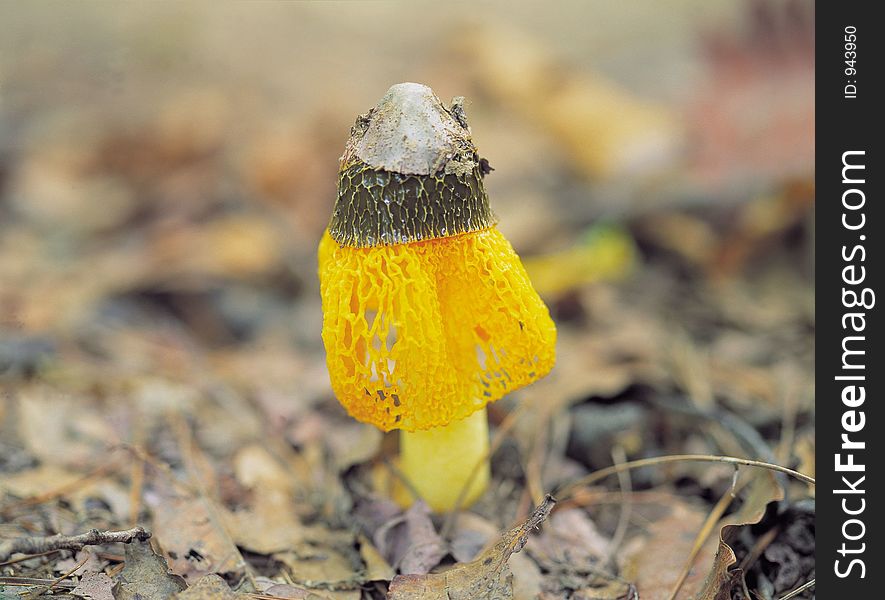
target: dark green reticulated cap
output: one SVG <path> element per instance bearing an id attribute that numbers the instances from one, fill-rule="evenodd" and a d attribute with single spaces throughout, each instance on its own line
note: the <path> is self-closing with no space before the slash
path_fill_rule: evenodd
<path id="1" fill-rule="evenodd" d="M 356 121 L 342 157 L 338 183 L 338 194 L 329 228 L 332 238 L 342 245 L 361 247 L 398 244 L 451 236 L 490 227 L 497 221 L 490 209 L 482 179 L 489 169 L 488 164 L 479 158 L 471 138 L 461 98 L 457 98 L 446 108 L 428 86 L 412 83 L 393 85 L 376 106 Z"/>

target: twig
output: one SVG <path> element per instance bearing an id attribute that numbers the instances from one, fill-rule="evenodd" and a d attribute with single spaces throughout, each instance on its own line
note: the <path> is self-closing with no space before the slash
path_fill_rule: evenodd
<path id="1" fill-rule="evenodd" d="M 547 451 L 549 432 L 549 427 L 552 411 L 544 406 L 541 406 L 535 422 L 536 426 L 524 469 L 527 488 L 532 504 L 539 505 L 544 496 L 542 472 L 547 455 Z"/>
<path id="2" fill-rule="evenodd" d="M 608 467 L 599 470 L 575 481 L 557 490 L 554 495 L 565 500 L 570 497 L 569 493 L 577 487 L 586 486 L 606 478 L 619 472 L 649 466 L 679 462 L 702 462 L 719 463 L 757 467 L 787 474 L 811 485 L 815 485 L 815 479 L 807 475 L 786 467 L 770 463 L 748 459 L 727 456 L 705 455 L 671 455 L 637 460 Z"/>
<path id="3" fill-rule="evenodd" d="M 765 550 L 774 540 L 780 532 L 780 526 L 775 526 L 767 531 L 761 536 L 757 540 L 747 554 L 740 563 L 738 568 L 746 573 L 755 563 Z"/>
<path id="4" fill-rule="evenodd" d="M 712 532 L 716 524 L 721 518 L 734 499 L 737 492 L 735 481 L 732 486 L 720 499 L 708 515 L 701 528 L 695 538 L 692 548 L 681 572 L 669 595 L 668 600 L 675 600 L 678 594 L 690 572 L 695 560 Z"/>
<path id="5" fill-rule="evenodd" d="M 382 459 L 383 466 L 388 470 L 389 474 L 401 484 L 411 496 L 414 501 L 424 500 L 422 496 L 410 479 L 398 467 L 395 463 L 387 458 Z M 392 486 L 388 484 L 388 489 L 389 495 Z"/>
<path id="6" fill-rule="evenodd" d="M 58 550 L 50 550 L 50 551 L 27 555 L 14 559 L 4 561 L 0 563 L 0 567 L 6 566 L 45 556 L 58 552 Z"/>
<path id="7" fill-rule="evenodd" d="M 609 547 L 608 556 L 603 563 L 610 568 L 614 568 L 617 551 L 625 538 L 632 514 L 633 503 L 631 498 L 632 490 L 632 482 L 628 471 L 624 471 L 619 474 L 619 479 L 621 499 L 620 505 L 621 509 L 618 522 Z M 616 465 L 626 463 L 626 454 L 623 448 L 619 445 L 612 448 L 612 457 Z"/>
<path id="8" fill-rule="evenodd" d="M 800 587 L 795 589 L 787 594 L 779 598 L 778 600 L 788 600 L 795 597 L 802 592 L 812 588 L 815 584 L 815 579 L 811 579 Z"/>
<path id="9" fill-rule="evenodd" d="M 151 537 L 151 533 L 139 526 L 128 530 L 118 531 L 101 531 L 94 529 L 86 533 L 70 536 L 61 535 L 32 537 L 22 537 L 3 540 L 0 544 L 0 561 L 8 559 L 13 553 L 38 554 L 58 550 L 79 550 L 88 545 L 94 545 L 110 543 L 129 543 L 135 540 L 145 541 Z"/>
<path id="10" fill-rule="evenodd" d="M 53 589 L 63 581 L 67 579 L 75 572 L 84 566 L 91 556 L 88 553 L 80 562 L 67 572 L 51 582 L 49 585 L 34 590 L 29 593 L 31 597 L 36 598 Z"/>
<path id="11" fill-rule="evenodd" d="M 0 585 L 7 586 L 13 586 L 26 587 L 38 585 L 48 585 L 52 584 L 54 580 L 41 578 L 19 577 L 9 576 L 0 576 Z M 76 586 L 71 582 L 61 582 L 56 587 L 73 588 Z"/>
<path id="12" fill-rule="evenodd" d="M 799 383 L 795 374 L 791 370 L 784 379 L 786 388 L 783 392 L 783 408 L 781 434 L 781 439 L 777 448 L 777 455 L 778 461 L 784 463 L 788 462 L 791 456 L 795 442 L 797 413 L 799 409 L 800 394 Z"/>

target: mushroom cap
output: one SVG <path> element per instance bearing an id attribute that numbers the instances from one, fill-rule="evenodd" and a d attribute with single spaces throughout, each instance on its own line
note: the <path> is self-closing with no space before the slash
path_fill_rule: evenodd
<path id="1" fill-rule="evenodd" d="M 449 107 L 445 107 L 429 87 L 414 83 L 403 83 L 392 86 L 378 104 L 367 113 L 358 117 L 341 158 L 337 197 L 329 228 L 331 236 L 341 244 L 357 247 L 398 244 L 450 236 L 491 227 L 496 221 L 483 185 L 483 177 L 489 168 L 487 162 L 479 158 L 471 137 L 461 98 L 455 99 Z"/>
<path id="2" fill-rule="evenodd" d="M 533 288 L 520 261 L 507 240 L 496 228 L 428 241 L 371 248 L 341 246 L 327 233 L 321 242 L 319 268 L 324 319 L 323 336 L 332 387 L 338 399 L 353 417 L 381 428 L 413 431 L 443 426 L 466 417 L 491 402 L 546 375 L 554 364 L 556 329 L 545 305 Z"/>
<path id="3" fill-rule="evenodd" d="M 448 173 L 470 173 L 478 160 L 475 156 L 476 152 L 462 107 L 462 98 L 455 99 L 450 107 L 445 107 L 429 86 L 406 82 L 391 86 L 375 107 L 357 119 L 341 159 L 342 168 L 358 160 L 370 167 L 407 175 L 435 175 L 442 171 Z"/>
<path id="4" fill-rule="evenodd" d="M 324 317 L 322 333 L 333 391 L 353 417 L 386 430 L 398 428 L 413 431 L 439 427 L 464 418 L 507 393 L 546 375 L 554 364 L 556 331 L 547 308 L 534 289 L 516 253 L 496 227 L 482 180 L 489 167 L 476 153 L 460 98 L 446 108 L 426 85 L 406 83 L 392 86 L 377 106 L 357 119 L 341 160 L 338 194 L 330 225 L 319 246 L 319 273 Z"/>

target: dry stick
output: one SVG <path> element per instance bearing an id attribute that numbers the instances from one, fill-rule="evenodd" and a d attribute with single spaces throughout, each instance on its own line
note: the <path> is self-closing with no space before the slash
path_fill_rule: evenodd
<path id="1" fill-rule="evenodd" d="M 87 553 L 86 557 L 70 570 L 55 580 L 50 584 L 41 589 L 41 588 L 32 592 L 34 599 L 53 589 L 60 583 L 65 580 L 78 570 L 84 566 L 91 556 Z"/>
<path id="2" fill-rule="evenodd" d="M 79 550 L 88 545 L 95 545 L 109 543 L 129 543 L 134 540 L 148 540 L 152 534 L 139 526 L 128 530 L 118 531 L 101 531 L 94 529 L 86 533 L 70 536 L 61 535 L 33 537 L 23 537 L 8 539 L 0 542 L 0 560 L 5 560 L 15 553 L 38 554 L 58 550 Z"/>
<path id="3" fill-rule="evenodd" d="M 0 562 L 0 567 L 6 566 L 45 556 L 56 553 L 60 550 L 51 550 L 49 551 L 27 555 L 14 559 L 3 561 L 5 562 Z"/>
<path id="4" fill-rule="evenodd" d="M 783 596 L 777 600 L 788 600 L 811 588 L 815 586 L 815 579 L 811 579 L 806 583 Z"/>
<path id="5" fill-rule="evenodd" d="M 424 501 L 424 499 L 413 483 L 397 466 L 394 462 L 386 458 L 384 458 L 382 463 L 391 475 L 403 485 L 415 501 Z M 388 483 L 388 495 L 392 495 L 390 493 L 392 486 Z"/>
<path id="6" fill-rule="evenodd" d="M 542 407 L 540 413 L 532 445 L 525 468 L 527 487 L 532 504 L 536 506 L 540 504 L 544 496 L 542 472 L 546 456 L 546 450 L 549 434 L 549 424 L 551 412 Z"/>
<path id="7" fill-rule="evenodd" d="M 54 580 L 41 578 L 21 577 L 0 576 L 0 585 L 7 586 L 16 586 L 23 587 L 41 585 L 48 585 L 52 584 Z M 64 582 L 67 587 L 72 588 L 76 586 L 71 582 Z M 66 586 L 60 583 L 57 587 L 64 587 Z"/>
<path id="8" fill-rule="evenodd" d="M 723 495 L 708 515 L 694 541 L 693 546 L 685 562 L 685 564 L 674 586 L 669 595 L 668 600 L 674 600 L 682 587 L 698 554 L 717 523 L 721 518 L 734 499 L 737 493 L 736 485 L 733 483 L 732 487 Z"/>
<path id="9" fill-rule="evenodd" d="M 488 451 L 477 461 L 460 491 L 453 508 L 448 512 L 439 536 L 446 541 L 455 523 L 458 512 L 462 506 L 474 479 L 479 473 L 482 466 L 497 450 L 503 442 L 506 435 L 514 426 L 527 405 L 523 403 L 507 415 L 492 438 Z"/>
<path id="10" fill-rule="evenodd" d="M 782 432 L 776 455 L 779 462 L 788 462 L 795 443 L 796 425 L 796 420 L 799 407 L 799 386 L 794 377 L 789 377 L 787 383 L 787 388 L 783 395 Z"/>
<path id="11" fill-rule="evenodd" d="M 626 535 L 632 513 L 633 504 L 631 499 L 632 487 L 632 482 L 628 471 L 623 471 L 618 474 L 620 487 L 621 501 L 620 505 L 621 509 L 618 522 L 610 543 L 609 548 L 608 556 L 603 563 L 612 569 L 615 565 L 615 556 Z M 619 444 L 612 449 L 612 457 L 615 464 L 622 464 L 626 462 L 626 454 L 623 448 Z"/>
<path id="12" fill-rule="evenodd" d="M 126 567 L 125 562 L 121 562 L 116 565 L 108 570 L 107 573 L 108 576 L 113 579 Z"/>
<path id="13" fill-rule="evenodd" d="M 637 460 L 608 467 L 599 470 L 568 485 L 557 490 L 557 495 L 564 499 L 570 498 L 569 492 L 577 487 L 589 485 L 625 470 L 630 470 L 648 466 L 680 462 L 707 462 L 749 466 L 763 468 L 787 474 L 811 485 L 815 485 L 815 479 L 803 473 L 778 465 L 754 460 L 728 456 L 706 455 L 671 455 Z"/>
<path id="14" fill-rule="evenodd" d="M 775 526 L 770 529 L 760 536 L 753 546 L 737 567 L 742 571 L 746 573 L 749 568 L 752 567 L 765 550 L 774 540 L 780 532 L 780 526 Z"/>
<path id="15" fill-rule="evenodd" d="M 557 510 L 564 510 L 568 508 L 583 507 L 594 505 L 621 504 L 625 495 L 620 491 L 594 491 L 583 489 L 577 491 L 569 498 L 558 503 Z M 668 502 L 672 500 L 672 493 L 658 492 L 651 490 L 644 491 L 633 491 L 629 493 L 629 499 L 634 504 L 659 504 Z"/>

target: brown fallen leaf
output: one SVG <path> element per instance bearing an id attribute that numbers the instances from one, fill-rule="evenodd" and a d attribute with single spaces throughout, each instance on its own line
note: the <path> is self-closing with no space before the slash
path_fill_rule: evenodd
<path id="1" fill-rule="evenodd" d="M 376 581 L 383 581 L 388 582 L 395 576 L 395 571 L 370 541 L 365 536 L 361 535 L 358 538 L 360 556 L 365 566 L 365 579 L 367 582 Z"/>
<path id="2" fill-rule="evenodd" d="M 403 574 L 425 574 L 435 567 L 448 551 L 444 542 L 437 533 L 431 521 L 429 507 L 422 501 L 417 501 L 405 513 L 396 515 L 378 528 L 375 533 L 374 540 L 379 550 L 388 562 L 395 567 Z"/>
<path id="3" fill-rule="evenodd" d="M 302 544 L 305 539 L 305 529 L 299 518 L 293 498 L 296 483 L 291 473 L 266 449 L 256 444 L 243 446 L 236 454 L 233 461 L 236 479 L 246 488 L 252 492 L 252 501 L 248 507 L 237 511 L 223 511 L 225 526 L 238 546 L 260 554 L 269 554 L 290 550 Z"/>
<path id="4" fill-rule="evenodd" d="M 233 512 L 228 511 L 224 513 L 225 524 L 237 546 L 261 554 L 270 554 L 289 550 L 303 543 L 305 539 L 304 529 L 295 512 L 294 504 L 288 496 L 279 490 L 258 490 L 251 506 L 244 510 Z"/>
<path id="5" fill-rule="evenodd" d="M 187 579 L 195 580 L 200 577 L 212 573 L 227 573 L 242 574 L 245 566 L 241 555 L 224 528 L 217 520 L 215 514 L 219 510 L 210 506 L 211 500 L 204 498 L 187 497 L 170 495 L 161 499 L 159 503 L 152 507 L 154 515 L 153 531 L 156 539 L 170 560 L 173 570 Z"/>
<path id="6" fill-rule="evenodd" d="M 284 564 L 290 580 L 300 586 L 330 597 L 342 596 L 349 597 L 354 590 L 358 599 L 360 586 L 364 583 L 364 566 L 353 532 L 331 530 L 321 524 L 308 529 L 306 541 L 286 551 L 272 554 L 273 558 Z"/>
<path id="7" fill-rule="evenodd" d="M 287 584 L 278 584 L 265 589 L 264 593 L 275 598 L 279 598 L 297 600 L 328 600 L 327 596 L 319 595 L 308 590 Z"/>
<path id="8" fill-rule="evenodd" d="M 54 565 L 53 570 L 60 574 L 69 572 L 80 564 L 83 574 L 90 573 L 101 572 L 107 564 L 107 562 L 99 558 L 96 553 L 92 552 L 84 548 L 68 557 L 60 560 Z"/>
<path id="9" fill-rule="evenodd" d="M 540 568 L 537 563 L 524 553 L 519 553 L 511 556 L 508 562 L 513 575 L 512 581 L 513 593 L 513 600 L 536 600 L 542 591 L 543 575 Z"/>
<path id="10" fill-rule="evenodd" d="M 405 519 L 408 546 L 398 565 L 400 572 L 404 574 L 423 574 L 428 572 L 437 565 L 447 552 L 446 544 L 437 533 L 430 518 L 430 508 L 422 501 L 417 501 L 405 512 Z"/>
<path id="11" fill-rule="evenodd" d="M 769 503 L 783 499 L 785 493 L 773 472 L 766 470 L 758 470 L 754 475 L 749 491 L 742 506 L 735 512 L 723 518 L 719 523 L 719 535 L 711 538 L 701 551 L 701 556 L 709 556 L 715 552 L 712 565 L 700 593 L 695 596 L 698 600 L 730 600 L 730 590 L 743 574 L 730 568 L 737 562 L 734 552 L 729 544 L 742 526 L 758 523 L 762 519 Z"/>
<path id="12" fill-rule="evenodd" d="M 556 502 L 549 494 L 525 522 L 505 533 L 496 544 L 481 554 L 475 561 L 459 564 L 446 572 L 423 575 L 398 575 L 391 583 L 388 600 L 510 600 L 513 596 L 512 575 L 507 562 L 511 555 L 520 551 L 524 546 L 532 529 L 537 528 L 547 517 Z"/>
<path id="13" fill-rule="evenodd" d="M 647 529 L 649 536 L 644 538 L 631 540 L 626 546 L 623 552 L 621 578 L 634 583 L 642 600 L 667 600 L 693 547 L 695 538 L 705 519 L 705 511 L 687 504 L 675 495 L 668 504 L 670 509 L 667 515 L 651 524 Z M 691 573 L 684 584 L 683 589 L 699 585 L 706 573 L 700 557 L 696 560 Z"/>
<path id="14" fill-rule="evenodd" d="M 498 536 L 499 528 L 490 521 L 472 512 L 461 512 L 456 515 L 450 545 L 452 555 L 457 562 L 468 562 L 476 558 L 484 547 Z"/>
<path id="15" fill-rule="evenodd" d="M 199 579 L 194 585 L 183 591 L 176 594 L 173 598 L 177 600 L 236 600 L 239 596 L 232 591 L 224 580 L 216 574 L 209 574 Z"/>
<path id="16" fill-rule="evenodd" d="M 585 510 L 578 508 L 570 508 L 558 511 L 552 515 L 543 533 L 533 541 L 530 550 L 540 563 L 567 563 L 592 564 L 597 563 L 609 555 L 612 542 L 601 533 Z"/>
<path id="17" fill-rule="evenodd" d="M 82 575 L 76 587 L 69 593 L 85 600 L 114 600 L 113 590 L 114 582 L 109 576 L 102 572 L 90 571 L 86 571 Z"/>
<path id="18" fill-rule="evenodd" d="M 166 600 L 175 594 L 187 588 L 187 584 L 181 576 L 171 572 L 165 559 L 155 553 L 147 541 L 134 541 L 125 546 L 125 566 L 118 576 L 114 591 L 114 597 L 118 600 Z"/>

